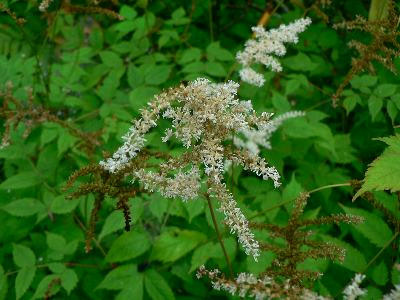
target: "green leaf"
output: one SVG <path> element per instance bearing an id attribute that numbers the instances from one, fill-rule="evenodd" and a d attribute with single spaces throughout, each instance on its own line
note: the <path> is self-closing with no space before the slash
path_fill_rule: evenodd
<path id="1" fill-rule="evenodd" d="M 178 61 L 179 64 L 183 65 L 189 62 L 196 61 L 200 60 L 201 56 L 201 50 L 197 48 L 190 48 L 183 51 L 182 55 Z"/>
<path id="2" fill-rule="evenodd" d="M 310 71 L 314 70 L 317 66 L 317 64 L 311 61 L 310 57 L 304 53 L 300 51 L 297 55 L 293 56 L 287 58 L 282 60 L 286 67 L 293 70 L 298 71 Z"/>
<path id="3" fill-rule="evenodd" d="M 44 298 L 45 295 L 48 291 L 50 283 L 60 277 L 57 275 L 51 274 L 53 275 L 48 275 L 44 277 L 43 278 L 40 282 L 32 298 L 33 299 Z M 51 289 L 49 293 L 49 297 L 55 295 L 60 289 L 60 285 L 58 284 L 54 284 Z"/>
<path id="4" fill-rule="evenodd" d="M 354 109 L 357 103 L 361 103 L 361 99 L 359 95 L 358 94 L 354 94 L 346 97 L 343 102 L 343 107 L 345 108 L 347 115 Z"/>
<path id="5" fill-rule="evenodd" d="M 145 81 L 148 84 L 154 85 L 158 85 L 163 83 L 166 82 L 169 77 L 170 74 L 172 69 L 171 66 L 165 65 L 157 66 L 155 65 L 146 70 Z"/>
<path id="6" fill-rule="evenodd" d="M 55 197 L 51 203 L 50 206 L 50 211 L 56 214 L 66 214 L 71 212 L 76 208 L 79 203 L 80 199 L 66 199 L 64 195 L 58 195 L 60 196 Z"/>
<path id="7" fill-rule="evenodd" d="M 150 242 L 148 237 L 146 233 L 144 233 L 133 231 L 129 231 L 131 232 L 126 232 L 122 235 L 116 240 L 115 240 L 106 256 L 106 261 L 111 262 L 119 262 L 128 260 L 139 256 L 146 252 L 150 247 Z"/>
<path id="8" fill-rule="evenodd" d="M 398 110 L 400 110 L 400 94 L 396 94 L 391 97 L 391 101 L 395 104 Z"/>
<path id="9" fill-rule="evenodd" d="M 60 277 L 61 281 L 61 285 L 66 291 L 68 295 L 70 294 L 72 290 L 76 287 L 79 279 L 75 271 L 71 269 L 68 269 L 64 271 L 66 272 L 61 273 Z"/>
<path id="10" fill-rule="evenodd" d="M 127 5 L 123 5 L 120 10 L 120 15 L 124 17 L 124 19 L 129 20 L 133 20 L 137 16 L 137 12 L 131 7 Z"/>
<path id="11" fill-rule="evenodd" d="M 14 262 L 17 266 L 22 268 L 25 267 L 30 267 L 34 266 L 36 262 L 36 258 L 34 252 L 29 248 L 25 246 L 17 244 L 13 244 L 13 258 Z"/>
<path id="12" fill-rule="evenodd" d="M 386 107 L 386 109 L 390 118 L 391 118 L 392 124 L 394 123 L 399 110 L 398 109 L 393 101 L 388 101 Z"/>
<path id="13" fill-rule="evenodd" d="M 151 199 L 150 200 L 149 208 L 152 214 L 160 221 L 161 221 L 163 215 L 167 212 L 168 206 L 170 203 L 170 201 L 161 196 L 159 193 L 155 193 L 147 197 L 147 198 Z"/>
<path id="14" fill-rule="evenodd" d="M 379 264 L 372 269 L 372 274 L 371 276 L 375 283 L 381 286 L 385 286 L 388 281 L 389 278 L 388 269 L 384 261 L 381 261 L 380 264 Z"/>
<path id="15" fill-rule="evenodd" d="M 129 300 L 133 299 L 142 300 L 143 298 L 143 286 L 144 276 L 137 272 L 135 276 L 130 277 L 130 281 L 116 297 L 115 300 Z"/>
<path id="16" fill-rule="evenodd" d="M 166 281 L 165 280 L 158 272 L 153 269 L 150 269 L 145 272 L 144 281 L 146 290 L 150 297 L 154 300 L 174 300 L 175 298 L 173 292 Z"/>
<path id="17" fill-rule="evenodd" d="M 206 236 L 200 232 L 187 230 L 180 230 L 175 228 L 161 234 L 155 242 L 150 258 L 152 260 L 158 260 L 164 262 L 164 263 L 176 261 L 177 260 L 192 250 L 199 244 L 206 240 Z"/>
<path id="18" fill-rule="evenodd" d="M 122 66 L 123 64 L 123 62 L 119 55 L 111 51 L 103 51 L 99 53 L 99 54 L 104 64 L 108 67 L 113 68 L 117 68 Z"/>
<path id="19" fill-rule="evenodd" d="M 98 238 L 100 242 L 107 235 L 117 231 L 124 228 L 125 224 L 125 220 L 122 212 L 118 210 L 115 210 L 107 217 L 100 233 Z"/>
<path id="20" fill-rule="evenodd" d="M 119 266 L 108 273 L 98 286 L 95 288 L 98 289 L 117 290 L 121 290 L 131 284 L 135 282 L 140 275 L 137 271 L 137 266 L 133 264 L 129 264 L 127 265 Z"/>
<path id="21" fill-rule="evenodd" d="M 189 272 L 190 273 L 197 269 L 200 266 L 206 263 L 210 258 L 217 257 L 219 256 L 218 249 L 219 245 L 217 245 L 211 242 L 209 242 L 195 249 L 192 256 L 191 262 L 191 266 Z"/>
<path id="22" fill-rule="evenodd" d="M 62 129 L 58 139 L 57 141 L 58 157 L 61 157 L 68 149 L 72 148 L 75 143 L 76 143 L 78 139 L 75 137 L 71 135 L 64 129 Z"/>
<path id="23" fill-rule="evenodd" d="M 350 163 L 357 160 L 356 156 L 353 154 L 355 154 L 355 150 L 351 145 L 351 141 L 350 134 L 338 134 L 334 136 L 335 146 L 335 151 L 337 155 L 337 158 L 332 157 L 332 161 L 342 164 Z"/>
<path id="24" fill-rule="evenodd" d="M 22 217 L 34 215 L 35 214 L 42 210 L 44 206 L 41 202 L 35 199 L 31 198 L 25 198 L 23 199 L 15 200 L 2 207 L 1 208 L 1 209 L 14 216 Z"/>
<path id="25" fill-rule="evenodd" d="M 399 161 L 400 153 L 400 135 L 390 137 L 380 138 L 377 140 L 383 141 L 390 146 L 376 159 L 370 164 L 365 176 L 363 184 L 360 190 L 353 196 L 353 201 L 362 194 L 367 191 L 390 190 L 392 193 L 400 191 L 400 159 Z"/>
<path id="26" fill-rule="evenodd" d="M 377 97 L 382 98 L 389 97 L 396 93 L 397 85 L 391 84 L 382 84 L 380 85 L 375 88 L 374 93 Z"/>
<path id="27" fill-rule="evenodd" d="M 133 299 L 138 300 L 142 300 L 143 298 L 143 276 L 139 273 L 137 277 L 135 277 L 135 281 L 133 281 L 128 285 L 116 296 L 115 300 L 131 300 Z"/>
<path id="28" fill-rule="evenodd" d="M 355 248 L 351 245 L 339 239 L 326 235 L 318 234 L 319 237 L 322 237 L 323 241 L 332 243 L 344 249 L 345 251 L 345 258 L 343 262 L 344 263 L 340 263 L 342 266 L 354 272 L 362 272 L 366 269 L 367 264 L 366 260 L 364 256 L 359 250 Z"/>
<path id="29" fill-rule="evenodd" d="M 301 83 L 299 80 L 295 79 L 290 79 L 292 80 L 288 80 L 285 86 L 285 95 L 288 95 L 293 93 L 300 87 Z"/>
<path id="30" fill-rule="evenodd" d="M 371 115 L 373 121 L 374 121 L 377 115 L 381 110 L 383 105 L 383 101 L 382 98 L 380 98 L 374 95 L 371 95 L 368 100 L 368 105 L 369 111 Z"/>
<path id="31" fill-rule="evenodd" d="M 284 189 L 282 195 L 282 201 L 286 202 L 287 201 L 294 201 L 300 194 L 304 189 L 302 187 L 297 181 L 295 177 L 295 176 L 294 172 L 291 179 L 289 183 Z M 289 212 L 293 209 L 293 202 L 291 202 L 285 205 L 285 206 Z"/>
<path id="32" fill-rule="evenodd" d="M 215 62 L 207 62 L 205 65 L 205 69 L 207 74 L 218 77 L 224 77 L 228 74 L 227 73 L 225 69 L 221 63 Z"/>
<path id="33" fill-rule="evenodd" d="M 135 89 L 131 92 L 129 96 L 129 100 L 131 104 L 133 109 L 137 111 L 141 108 L 142 108 L 151 100 L 154 95 L 158 93 L 159 89 L 154 87 L 150 87 L 142 86 Z"/>
<path id="34" fill-rule="evenodd" d="M 67 269 L 67 268 L 64 263 L 58 262 L 52 262 L 54 263 L 49 263 L 48 266 L 49 270 L 54 273 L 59 274 L 60 274 L 66 271 Z"/>
<path id="35" fill-rule="evenodd" d="M 225 49 L 221 48 L 219 42 L 213 42 L 206 48 L 207 56 L 208 60 L 213 61 L 213 60 L 226 61 L 233 61 L 234 59 L 234 57 L 231 52 Z"/>
<path id="36" fill-rule="evenodd" d="M 359 89 L 367 87 L 370 87 L 376 84 L 378 79 L 378 76 L 364 75 L 362 76 L 355 76 L 350 82 L 353 88 Z"/>
<path id="37" fill-rule="evenodd" d="M 379 247 L 383 247 L 392 237 L 392 233 L 388 225 L 379 217 L 375 214 L 369 212 L 362 209 L 346 207 L 347 206 L 340 205 L 347 214 L 350 214 L 360 216 L 364 218 L 364 222 L 358 225 L 354 225 L 355 229 L 363 235 L 374 244 Z"/>
<path id="38" fill-rule="evenodd" d="M 16 297 L 17 300 L 21 298 L 25 293 L 31 284 L 35 275 L 36 269 L 36 267 L 32 266 L 27 266 L 19 270 L 17 274 L 15 283 Z"/>
<path id="39" fill-rule="evenodd" d="M 199 215 L 204 212 L 205 202 L 201 199 L 194 199 L 185 203 L 185 207 L 188 214 L 188 220 L 190 224 L 192 220 L 193 220 L 193 218 Z"/>
<path id="40" fill-rule="evenodd" d="M 144 83 L 144 77 L 139 68 L 137 68 L 134 64 L 130 64 L 128 67 L 127 72 L 127 77 L 130 87 L 134 89 L 138 87 Z"/>
<path id="41" fill-rule="evenodd" d="M 8 178 L 0 184 L 0 189 L 16 189 L 25 188 L 37 185 L 37 184 L 41 183 L 41 179 L 38 175 L 37 173 L 28 171 L 24 171 L 26 172 L 21 172 L 13 176 Z"/>
<path id="42" fill-rule="evenodd" d="M 184 66 L 184 67 L 182 70 L 182 72 L 187 73 L 202 73 L 205 69 L 205 65 L 203 62 L 197 61 L 196 62 L 190 63 Z"/>
<path id="43" fill-rule="evenodd" d="M 44 127 L 42 131 L 41 138 L 41 146 L 43 146 L 55 139 L 58 136 L 59 132 L 57 128 L 55 127 L 50 127 L 48 128 Z"/>
<path id="44" fill-rule="evenodd" d="M 279 113 L 284 112 L 290 111 L 291 110 L 291 106 L 286 96 L 284 96 L 277 92 L 273 91 L 272 99 L 272 103 L 274 107 Z"/>
<path id="45" fill-rule="evenodd" d="M 245 261 L 247 267 L 247 271 L 254 274 L 259 274 L 265 270 L 266 268 L 270 266 L 272 262 L 276 257 L 276 255 L 271 251 L 262 251 L 256 262 L 253 257 L 249 256 L 247 256 Z"/>
<path id="46" fill-rule="evenodd" d="M 46 241 L 49 248 L 55 251 L 63 253 L 67 245 L 65 238 L 63 236 L 49 232 L 46 232 Z"/>

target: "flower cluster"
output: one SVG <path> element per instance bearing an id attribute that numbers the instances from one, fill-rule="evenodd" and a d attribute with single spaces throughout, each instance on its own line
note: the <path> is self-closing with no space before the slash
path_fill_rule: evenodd
<path id="1" fill-rule="evenodd" d="M 343 292 L 345 300 L 354 300 L 358 297 L 363 295 L 366 294 L 366 290 L 365 289 L 361 289 L 360 286 L 361 282 L 365 279 L 365 275 L 361 274 L 356 274 L 351 283 L 351 284 L 346 287 Z"/>
<path id="2" fill-rule="evenodd" d="M 134 173 L 134 177 L 138 178 L 144 184 L 144 188 L 152 193 L 155 190 L 159 190 L 162 195 L 167 198 L 172 198 L 179 197 L 186 201 L 190 199 L 194 199 L 198 197 L 198 191 L 200 188 L 200 173 L 198 167 L 192 167 L 189 171 L 184 173 L 180 170 L 173 178 L 168 177 L 165 175 L 153 172 L 147 172 L 143 170 L 140 170 Z"/>
<path id="3" fill-rule="evenodd" d="M 301 18 L 288 25 L 282 25 L 278 28 L 267 31 L 261 26 L 251 27 L 255 35 L 255 39 L 248 40 L 245 44 L 245 50 L 238 52 L 236 58 L 243 65 L 243 69 L 240 72 L 240 76 L 242 80 L 251 84 L 261 87 L 265 81 L 263 75 L 258 73 L 251 68 L 252 63 L 260 63 L 276 72 L 282 71 L 282 67 L 278 59 L 271 55 L 281 56 L 285 55 L 286 50 L 284 43 L 298 43 L 298 34 L 304 31 L 305 29 L 311 22 L 311 18 Z"/>
<path id="4" fill-rule="evenodd" d="M 246 139 L 244 140 L 238 136 L 234 136 L 234 142 L 235 146 L 246 149 L 255 155 L 259 154 L 260 150 L 259 146 L 264 147 L 267 149 L 271 149 L 270 139 L 273 133 L 281 126 L 283 122 L 289 119 L 297 117 L 305 116 L 305 113 L 301 111 L 290 111 L 292 112 L 287 112 L 273 119 L 269 122 L 263 127 L 258 129 L 252 128 L 240 131 Z"/>
<path id="5" fill-rule="evenodd" d="M 216 290 L 226 291 L 232 295 L 237 295 L 242 298 L 247 296 L 257 299 L 255 300 L 272 299 L 290 299 L 313 300 L 326 300 L 330 299 L 319 295 L 305 288 L 301 288 L 291 285 L 289 280 L 282 283 L 278 283 L 271 277 L 264 275 L 258 277 L 250 273 L 241 273 L 234 279 L 226 279 L 224 275 L 217 269 L 211 270 L 207 270 L 203 264 L 198 270 L 196 275 L 198 279 L 204 277 L 208 277 L 211 281 L 212 287 Z"/>
<path id="6" fill-rule="evenodd" d="M 123 138 L 124 144 L 109 158 L 99 163 L 106 170 L 112 173 L 122 172 L 145 146 L 146 141 L 145 134 L 155 127 L 160 117 L 171 120 L 172 126 L 166 130 L 162 141 L 166 142 L 174 137 L 188 150 L 178 157 L 170 157 L 160 165 L 158 172 L 140 169 L 133 172 L 134 180 L 139 180 L 148 191 L 158 190 L 166 197 L 179 197 L 185 200 L 196 198 L 201 185 L 200 174 L 202 167 L 207 178 L 207 196 L 214 197 L 220 202 L 220 210 L 225 214 L 225 222 L 230 228 L 232 233 L 237 233 L 239 241 L 247 254 L 251 254 L 256 260 L 259 253 L 258 244 L 248 227 L 248 223 L 244 215 L 237 206 L 235 201 L 223 182 L 224 163 L 228 160 L 241 165 L 246 169 L 250 170 L 265 180 L 272 179 L 276 187 L 280 185 L 280 175 L 274 167 L 270 167 L 264 159 L 246 149 L 239 149 L 229 148 L 225 142 L 232 138 L 232 134 L 249 131 L 255 128 L 262 130 L 267 130 L 277 125 L 269 125 L 271 114 L 264 113 L 258 116 L 255 112 L 250 101 L 239 101 L 236 96 L 239 85 L 232 81 L 221 84 L 212 83 L 206 79 L 200 78 L 186 85 L 182 85 L 168 90 L 154 97 L 153 101 L 149 103 L 147 108 L 141 110 L 141 117 L 136 121 Z M 182 172 L 188 166 L 193 166 L 190 172 Z"/>
<path id="7" fill-rule="evenodd" d="M 400 284 L 394 286 L 396 287 L 387 294 L 383 296 L 383 300 L 396 300 L 400 299 Z"/>
<path id="8" fill-rule="evenodd" d="M 48 8 L 53 0 L 42 0 L 42 1 L 39 6 L 39 11 L 44 12 L 46 12 Z"/>
<path id="9" fill-rule="evenodd" d="M 256 262 L 257 258 L 260 254 L 259 244 L 257 240 L 254 239 L 254 234 L 250 231 L 248 221 L 240 209 L 236 206 L 236 202 L 233 198 L 232 194 L 227 191 L 225 185 L 222 183 L 211 185 L 208 193 L 218 199 L 221 203 L 219 210 L 224 214 L 225 218 L 224 220 L 226 225 L 229 227 L 232 234 L 237 233 L 238 238 L 239 242 L 243 247 L 247 255 L 252 255 Z"/>

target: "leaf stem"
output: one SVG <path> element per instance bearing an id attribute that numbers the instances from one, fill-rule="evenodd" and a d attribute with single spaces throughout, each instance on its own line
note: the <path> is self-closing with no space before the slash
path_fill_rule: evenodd
<path id="1" fill-rule="evenodd" d="M 335 184 L 323 186 L 315 189 L 308 192 L 309 194 L 322 190 L 330 188 L 346 186 L 350 186 L 350 185 L 349 181 L 348 183 Z"/>
<path id="2" fill-rule="evenodd" d="M 369 262 L 362 272 L 360 273 L 365 273 L 370 266 L 375 262 L 384 251 L 387 247 L 391 246 L 390 245 L 396 238 L 399 234 L 400 232 L 396 232 L 393 236 L 380 250 Z"/>
<path id="3" fill-rule="evenodd" d="M 295 200 L 294 199 L 290 199 L 282 202 L 278 204 L 268 208 L 256 214 L 249 218 L 250 220 L 262 215 L 271 210 L 278 208 L 291 202 Z M 308 194 L 311 194 L 316 192 L 322 190 L 330 188 L 346 186 L 350 186 L 350 183 L 342 183 L 338 184 L 334 184 L 330 185 L 322 186 L 313 190 L 309 191 Z"/>
<path id="4" fill-rule="evenodd" d="M 233 271 L 232 266 L 230 260 L 220 233 L 216 219 L 214 212 L 213 206 L 212 205 L 211 200 L 208 194 L 206 194 L 206 197 L 211 215 L 215 230 L 222 250 L 224 255 L 229 269 L 231 279 L 233 276 Z"/>

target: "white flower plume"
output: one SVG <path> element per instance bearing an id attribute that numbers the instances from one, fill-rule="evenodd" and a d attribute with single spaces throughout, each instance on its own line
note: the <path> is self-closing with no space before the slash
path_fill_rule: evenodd
<path id="1" fill-rule="evenodd" d="M 267 31 L 261 26 L 251 27 L 255 35 L 255 39 L 248 40 L 245 44 L 245 48 L 243 51 L 239 51 L 236 56 L 238 62 L 242 64 L 243 68 L 240 72 L 241 80 L 250 84 L 260 87 L 264 84 L 265 80 L 262 74 L 258 73 L 251 68 L 252 63 L 260 63 L 276 72 L 280 72 L 282 70 L 282 66 L 277 58 L 272 55 L 281 56 L 286 55 L 286 50 L 284 43 L 298 43 L 298 34 L 304 31 L 311 22 L 311 18 L 301 18 L 287 25 L 282 24 L 279 28 Z"/>

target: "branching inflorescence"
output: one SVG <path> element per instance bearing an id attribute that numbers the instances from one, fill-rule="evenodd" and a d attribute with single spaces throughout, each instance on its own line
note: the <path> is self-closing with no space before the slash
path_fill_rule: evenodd
<path id="1" fill-rule="evenodd" d="M 2 99 L 2 107 L 0 107 L 0 116 L 5 119 L 5 129 L 0 146 L 0 148 L 8 146 L 11 142 L 11 138 L 10 136 L 12 128 L 17 128 L 22 122 L 25 127 L 23 138 L 27 137 L 35 126 L 47 122 L 55 123 L 66 129 L 71 135 L 77 137 L 80 142 L 79 145 L 84 151 L 90 155 L 94 152 L 95 148 L 100 145 L 99 136 L 102 132 L 85 132 L 75 127 L 69 122 L 58 117 L 46 108 L 41 105 L 34 103 L 34 97 L 31 89 L 27 88 L 28 101 L 24 102 L 17 99 L 13 96 L 13 86 L 12 82 L 8 82 L 4 91 L 0 91 L 0 99 Z"/>
<path id="2" fill-rule="evenodd" d="M 338 29 L 341 28 L 349 30 L 358 30 L 366 32 L 372 36 L 372 40 L 368 45 L 355 40 L 350 41 L 348 45 L 352 48 L 355 48 L 360 55 L 356 58 L 352 58 L 352 66 L 342 82 L 333 96 L 333 103 L 335 106 L 344 89 L 350 82 L 353 77 L 362 72 L 367 71 L 374 73 L 374 67 L 372 63 L 375 61 L 380 63 L 389 70 L 396 74 L 396 69 L 393 62 L 393 58 L 400 56 L 400 44 L 397 39 L 400 34 L 398 30 L 399 21 L 399 17 L 395 9 L 393 1 L 389 1 L 388 17 L 377 20 L 367 20 L 360 16 L 357 16 L 355 20 L 344 22 L 334 25 L 334 28 Z"/>
<path id="3" fill-rule="evenodd" d="M 251 152 L 257 156 L 260 151 L 260 147 L 271 149 L 270 139 L 273 133 L 281 126 L 283 122 L 289 119 L 297 117 L 305 116 L 305 113 L 301 111 L 290 111 L 283 114 L 279 116 L 274 118 L 262 129 L 251 128 L 246 130 L 241 130 L 240 132 L 246 139 L 242 139 L 239 135 L 234 137 L 234 144 L 238 147 L 247 149 Z"/>
<path id="4" fill-rule="evenodd" d="M 251 27 L 255 35 L 255 39 L 248 40 L 245 44 L 245 49 L 237 53 L 236 58 L 243 67 L 239 73 L 241 80 L 250 84 L 261 87 L 265 82 L 264 76 L 250 67 L 254 63 L 260 63 L 271 69 L 272 71 L 279 72 L 283 69 L 279 61 L 272 55 L 281 56 L 286 55 L 286 50 L 284 43 L 298 43 L 298 34 L 304 31 L 311 22 L 311 18 L 303 18 L 287 25 L 282 25 L 278 28 L 267 31 L 261 26 Z"/>
<path id="5" fill-rule="evenodd" d="M 302 193 L 296 200 L 290 217 L 286 226 L 281 227 L 276 225 L 268 224 L 250 223 L 251 228 L 268 230 L 272 238 L 280 239 L 286 241 L 284 246 L 272 243 L 260 243 L 260 249 L 264 251 L 273 251 L 277 256 L 269 267 L 257 277 L 253 274 L 240 274 L 237 279 L 227 279 L 221 274 L 219 270 L 207 271 L 203 265 L 198 272 L 198 277 L 208 276 L 211 279 L 213 287 L 218 290 L 224 290 L 233 294 L 237 293 L 241 297 L 248 295 L 258 299 L 279 299 L 284 296 L 287 299 L 326 299 L 316 295 L 310 291 L 306 284 L 315 280 L 322 274 L 318 272 L 298 269 L 299 265 L 309 258 L 315 259 L 324 258 L 335 260 L 343 261 L 345 256 L 344 250 L 334 244 L 318 241 L 312 238 L 313 232 L 304 228 L 315 225 L 338 223 L 358 224 L 364 220 L 358 216 L 340 214 L 338 215 L 322 217 L 316 219 L 306 220 L 302 220 L 301 217 L 309 195 L 308 193 Z M 348 293 L 353 291 L 350 286 Z"/>
<path id="6" fill-rule="evenodd" d="M 123 20 L 122 16 L 116 12 L 110 9 L 99 6 L 99 1 L 89 1 L 90 3 L 86 6 L 70 4 L 70 0 L 61 0 L 61 9 L 68 13 L 92 14 L 100 14 L 105 15 L 114 19 Z M 38 8 L 43 13 L 47 12 L 49 8 L 53 1 L 54 0 L 42 0 Z"/>
<path id="7" fill-rule="evenodd" d="M 207 177 L 206 183 L 208 196 L 216 198 L 220 203 L 220 210 L 225 214 L 225 222 L 229 227 L 232 233 L 236 233 L 246 253 L 257 259 L 260 247 L 248 227 L 248 222 L 223 182 L 224 162 L 228 160 L 240 165 L 260 176 L 265 180 L 272 179 L 276 188 L 280 185 L 280 177 L 275 167 L 270 167 L 264 159 L 246 149 L 233 149 L 226 146 L 226 141 L 232 138 L 232 133 L 250 130 L 255 127 L 261 130 L 267 130 L 271 127 L 269 119 L 271 115 L 266 113 L 257 116 L 250 101 L 239 101 L 236 96 L 239 85 L 232 81 L 222 84 L 211 83 L 209 80 L 200 78 L 188 84 L 170 89 L 156 96 L 153 101 L 149 103 L 147 108 L 141 109 L 141 118 L 135 121 L 127 134 L 123 138 L 124 144 L 109 158 L 99 163 L 103 168 L 111 173 L 119 172 L 142 150 L 146 142 L 145 135 L 151 128 L 156 127 L 161 116 L 172 121 L 172 126 L 166 130 L 162 139 L 164 143 L 173 138 L 179 140 L 187 150 L 180 157 L 172 157 L 160 164 L 157 171 L 138 169 L 130 173 L 133 177 L 133 181 L 137 180 L 143 184 L 145 189 L 150 191 L 157 190 L 164 196 L 170 198 L 179 197 L 186 201 L 198 197 L 201 184 L 201 169 Z"/>

